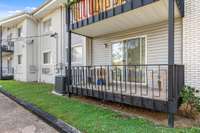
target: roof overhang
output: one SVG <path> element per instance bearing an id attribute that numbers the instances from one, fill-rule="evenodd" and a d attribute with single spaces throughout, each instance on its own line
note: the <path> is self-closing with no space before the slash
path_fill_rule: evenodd
<path id="1" fill-rule="evenodd" d="M 21 22 L 26 18 L 30 17 L 30 14 L 28 13 L 22 13 L 18 14 L 14 16 L 8 18 L 1 21 L 0 20 L 0 25 L 4 27 L 6 27 L 10 26 L 15 25 Z"/>
<path id="2" fill-rule="evenodd" d="M 59 7 L 64 4 L 63 3 L 61 0 L 51 0 L 49 1 L 48 1 L 42 5 L 34 11 L 32 12 L 33 16 L 37 18 L 41 18 L 54 11 Z"/>
<path id="3" fill-rule="evenodd" d="M 79 28 L 72 29 L 72 32 L 82 35 L 90 37 L 95 37 L 117 32 L 124 31 L 126 30 L 144 26 L 147 25 L 154 24 L 160 22 L 167 21 L 168 19 L 168 0 L 160 0 L 155 2 L 154 2 L 144 6 L 134 9 L 124 13 L 119 14 L 115 16 L 96 22 L 90 24 Z M 175 6 L 175 17 L 177 18 L 181 17 L 181 14 L 177 5 L 176 3 Z"/>

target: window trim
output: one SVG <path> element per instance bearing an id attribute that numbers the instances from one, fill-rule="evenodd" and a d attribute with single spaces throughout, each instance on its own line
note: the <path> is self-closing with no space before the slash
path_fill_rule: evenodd
<path id="1" fill-rule="evenodd" d="M 113 48 L 112 50 L 112 44 L 115 43 L 122 42 L 128 40 L 140 38 L 145 38 L 145 64 L 149 63 L 148 62 L 148 45 L 147 41 L 148 43 L 147 39 L 147 35 L 141 35 L 143 36 L 138 36 L 125 38 L 111 41 L 110 42 L 109 44 L 111 45 L 111 65 L 113 65 L 112 62 L 112 52 Z M 143 84 L 141 85 L 146 85 L 147 83 L 147 78 L 145 73 L 145 82 L 143 83 L 131 82 L 127 82 L 127 84 L 131 84 L 131 83 L 139 85 Z M 119 81 L 115 81 L 113 82 L 117 82 Z M 144 65 L 143 63 L 142 65 Z"/>
<path id="2" fill-rule="evenodd" d="M 52 63 L 52 61 L 51 50 L 46 50 L 48 51 L 43 51 L 42 54 L 42 64 L 45 65 L 51 65 Z M 50 53 L 50 58 L 48 59 L 50 59 L 49 63 L 44 63 L 44 54 L 46 53 Z"/>

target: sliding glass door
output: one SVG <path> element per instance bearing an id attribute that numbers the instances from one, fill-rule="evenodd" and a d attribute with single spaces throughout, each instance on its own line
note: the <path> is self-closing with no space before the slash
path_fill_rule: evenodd
<path id="1" fill-rule="evenodd" d="M 145 64 L 146 57 L 145 38 L 143 37 L 139 38 L 137 38 L 125 40 L 118 42 L 113 43 L 112 46 L 112 64 L 117 66 L 115 69 L 115 74 L 116 72 L 118 76 L 115 77 L 115 80 L 118 81 L 120 80 L 125 81 L 131 82 L 144 83 L 145 81 L 145 67 L 139 66 L 130 66 L 133 65 L 138 65 Z"/>

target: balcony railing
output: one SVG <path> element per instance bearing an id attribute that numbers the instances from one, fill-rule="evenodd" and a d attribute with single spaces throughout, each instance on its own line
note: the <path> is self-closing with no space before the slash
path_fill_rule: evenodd
<path id="1" fill-rule="evenodd" d="M 2 71 L 0 78 L 2 80 L 9 80 L 14 79 L 14 68 L 10 67 L 2 67 L 1 70 L 2 68 L 1 73 Z"/>
<path id="2" fill-rule="evenodd" d="M 78 95 L 85 96 L 93 97 L 105 100 L 111 101 L 128 104 L 155 110 L 167 112 L 168 108 L 167 102 L 172 99 L 176 101 L 178 100 L 180 91 L 184 84 L 184 67 L 181 65 L 131 65 L 117 66 L 113 66 L 107 65 L 109 66 L 75 66 L 71 68 L 72 77 L 71 78 L 71 82 L 67 87 L 67 92 Z M 168 77 L 169 71 L 172 71 L 172 76 Z M 169 88 L 169 83 L 172 83 L 172 88 Z M 170 79 L 173 82 L 169 82 Z"/>
<path id="3" fill-rule="evenodd" d="M 14 41 L 9 41 L 5 43 L 3 43 L 1 47 L 2 47 L 2 51 L 5 52 L 13 52 L 14 50 Z"/>
<path id="4" fill-rule="evenodd" d="M 71 7 L 72 11 L 72 17 L 73 22 L 77 22 L 83 19 L 85 19 L 92 16 L 97 15 L 102 12 L 107 11 L 110 9 L 114 8 L 115 7 L 120 6 L 126 3 L 126 0 L 81 0 L 80 2 L 76 3 Z"/>
<path id="5" fill-rule="evenodd" d="M 126 12 L 133 9 L 146 5 L 153 2 L 157 1 L 159 0 L 80 0 L 80 1 L 71 5 L 71 20 L 72 28 L 75 28 L 83 26 L 101 20 L 114 16 L 121 13 Z"/>
<path id="6" fill-rule="evenodd" d="M 13 76 L 14 74 L 14 68 L 10 67 L 2 67 L 2 76 Z"/>
<path id="7" fill-rule="evenodd" d="M 71 5 L 71 28 L 74 29 L 90 24 L 95 22 L 100 21 L 113 16 L 132 10 L 146 5 L 160 0 L 80 0 L 80 1 Z M 184 17 L 184 0 L 176 0 L 176 3 L 182 17 L 183 15 Z"/>

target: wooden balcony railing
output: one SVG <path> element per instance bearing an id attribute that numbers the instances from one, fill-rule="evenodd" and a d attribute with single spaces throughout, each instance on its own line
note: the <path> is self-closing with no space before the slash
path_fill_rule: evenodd
<path id="1" fill-rule="evenodd" d="M 71 16 L 70 18 L 71 28 L 74 29 L 79 28 L 83 26 L 85 26 L 89 24 L 94 23 L 119 14 L 122 13 L 141 7 L 154 2 L 158 1 L 160 0 L 80 0 L 79 2 L 75 3 L 70 6 L 70 12 Z M 176 0 L 177 8 L 178 6 L 181 16 L 184 16 L 184 0 Z"/>
<path id="2" fill-rule="evenodd" d="M 76 3 L 71 6 L 72 15 L 72 19 L 73 23 L 87 18 L 98 14 L 102 12 L 106 11 L 115 7 L 120 6 L 126 3 L 126 0 L 80 0 L 80 2 Z"/>

